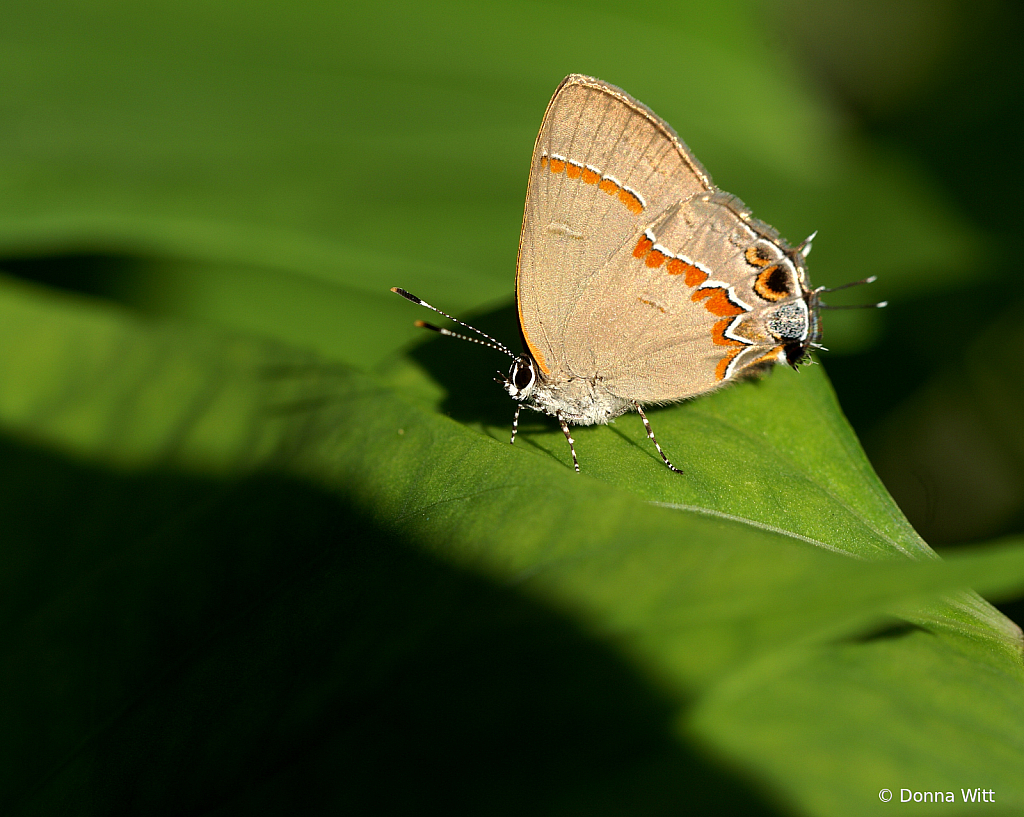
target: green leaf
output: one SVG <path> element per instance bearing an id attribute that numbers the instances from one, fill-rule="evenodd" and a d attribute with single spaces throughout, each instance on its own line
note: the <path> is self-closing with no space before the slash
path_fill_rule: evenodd
<path id="1" fill-rule="evenodd" d="M 877 565 L 840 557 L 789 532 L 714 513 L 655 507 L 624 487 L 573 472 L 546 452 L 517 449 L 410 403 L 402 394 L 349 369 L 267 342 L 143 325 L 114 311 L 6 285 L 0 303 L 0 338 L 10 354 L 0 372 L 6 387 L 0 413 L 9 432 L 81 457 L 81 466 L 16 450 L 14 462 L 62 477 L 50 490 L 66 507 L 40 552 L 21 536 L 3 582 L 12 614 L 6 661 L 20 668 L 6 697 L 19 703 L 9 734 L 24 734 L 42 717 L 49 740 L 36 739 L 37 753 L 11 762 L 7 790 L 24 809 L 46 811 L 76 799 L 81 786 L 112 778 L 88 770 L 96 763 L 136 780 L 143 757 L 189 782 L 181 809 L 224 797 L 243 805 L 252 776 L 278 763 L 286 769 L 265 785 L 278 797 L 296 782 L 290 746 L 302 746 L 302 765 L 350 756 L 352 733 L 340 725 L 362 706 L 387 702 L 350 677 L 388 678 L 440 648 L 455 668 L 474 661 L 464 645 L 450 654 L 443 641 L 491 637 L 473 618 L 494 619 L 494 594 L 538 610 L 513 614 L 515 641 L 522 618 L 553 617 L 575 631 L 568 654 L 600 652 L 599 664 L 626 662 L 643 723 L 624 728 L 642 748 L 640 758 L 612 753 L 616 773 L 603 783 L 586 776 L 535 782 L 546 800 L 635 797 L 638 776 L 654 775 L 659 794 L 677 803 L 667 746 L 691 755 L 708 741 L 744 764 L 777 727 L 754 711 L 739 730 L 733 697 L 778 695 L 779 673 L 802 671 L 783 691 L 831 696 L 822 678 L 843 673 L 815 656 L 853 653 L 869 674 L 884 670 L 877 641 L 835 641 L 868 632 L 896 610 L 923 620 L 922 601 L 968 584 L 1019 593 L 1024 584 L 1024 546 L 967 560 L 958 571 L 938 563 Z M 938 635 L 913 636 L 926 647 L 874 693 L 885 701 L 909 694 L 932 717 L 956 689 L 1003 727 L 1019 722 L 1020 650 L 995 616 L 977 608 L 954 632 L 948 610 Z M 978 737 L 964 726 L 957 739 L 991 763 L 990 778 L 1010 793 L 1017 732 Z M 773 764 L 754 764 L 750 772 L 798 802 L 818 803 L 822 782 L 804 792 L 805 775 L 783 776 Z M 680 479 L 631 442 L 609 432 L 608 454 L 638 459 L 673 486 Z M 830 730 L 886 729 L 867 709 L 833 713 Z M 152 789 L 129 788 L 134 803 L 166 797 L 170 782 L 160 774 L 140 778 Z M 443 599 L 454 585 L 476 584 L 470 608 L 454 611 Z M 914 693 L 912 678 L 931 679 L 934 662 L 954 664 L 939 696 L 932 681 Z M 38 517 L 10 499 L 11 531 L 27 530 Z M 70 563 L 62 553 L 82 517 L 89 535 Z M 267 664 L 289 664 L 294 648 L 303 653 L 291 682 Z M 795 736 L 821 722 L 810 705 L 805 720 L 787 720 Z M 252 741 L 265 745 L 267 754 L 243 751 L 227 766 L 223 756 Z M 586 700 L 568 705 L 573 719 L 594 717 Z M 524 660 L 539 660 L 528 623 Z M 863 744 L 858 769 L 879 761 Z M 98 681 L 104 691 L 99 702 L 82 709 Z M 342 634 L 341 661 L 325 637 Z M 793 743 L 788 762 L 800 762 L 804 744 Z M 318 798 L 336 791 L 316 776 Z M 975 695 L 983 678 L 999 695 Z M 926 729 L 913 734 L 922 745 L 935 738 Z M 447 693 L 430 699 L 448 713 Z M 513 727 L 499 718 L 495 738 Z M 514 697 L 513 686 L 490 693 Z M 428 601 L 417 583 L 432 584 Z M 46 569 L 55 556 L 66 568 Z"/>

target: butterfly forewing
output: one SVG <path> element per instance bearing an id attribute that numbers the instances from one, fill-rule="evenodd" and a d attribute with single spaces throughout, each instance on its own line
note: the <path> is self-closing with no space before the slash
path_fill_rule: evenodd
<path id="1" fill-rule="evenodd" d="M 574 75 L 564 80 L 549 104 L 535 145 L 520 245 L 517 285 L 520 324 L 527 344 L 544 374 L 564 374 L 566 342 L 596 345 L 601 327 L 576 321 L 572 314 L 581 312 L 579 304 L 616 296 L 601 289 L 601 273 L 613 258 L 632 251 L 638 235 L 662 213 L 679 202 L 714 189 L 708 175 L 668 125 L 625 92 L 593 78 Z"/>

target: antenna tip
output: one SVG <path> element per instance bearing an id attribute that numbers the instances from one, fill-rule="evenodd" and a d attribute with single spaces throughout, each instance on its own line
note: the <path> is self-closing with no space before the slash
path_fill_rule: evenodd
<path id="1" fill-rule="evenodd" d="M 864 279 L 864 284 L 869 284 L 874 283 L 877 279 L 877 275 L 871 275 Z"/>
<path id="2" fill-rule="evenodd" d="M 403 289 L 399 287 L 393 287 L 389 290 L 417 304 L 423 305 L 424 303 L 422 300 Z"/>
<path id="3" fill-rule="evenodd" d="M 888 306 L 888 301 L 881 301 L 876 304 L 876 308 L 884 308 Z"/>

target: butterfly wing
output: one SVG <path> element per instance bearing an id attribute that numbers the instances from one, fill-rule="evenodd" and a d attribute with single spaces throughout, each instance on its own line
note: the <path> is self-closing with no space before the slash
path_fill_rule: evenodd
<path id="1" fill-rule="evenodd" d="M 739 200 L 718 190 L 672 205 L 617 250 L 606 264 L 591 274 L 569 312 L 568 323 L 582 331 L 567 337 L 564 352 L 567 370 L 578 378 L 599 379 L 612 394 L 641 403 L 674 401 L 712 390 L 750 369 L 786 360 L 788 344 L 805 341 L 809 328 L 803 256 L 786 245 L 771 228 L 754 219 Z"/>
<path id="2" fill-rule="evenodd" d="M 676 202 L 714 189 L 711 179 L 668 124 L 619 88 L 590 77 L 571 75 L 562 82 L 549 103 L 534 149 L 518 259 L 516 287 L 521 330 L 527 346 L 544 375 L 556 378 L 568 374 L 566 352 L 570 337 L 592 344 L 599 327 L 570 321 L 584 291 L 592 288 L 591 279 L 661 212 Z"/>
<path id="3" fill-rule="evenodd" d="M 520 245 L 517 290 L 520 324 L 527 347 L 550 382 L 576 377 L 602 383 L 608 391 L 630 402 L 668 402 L 710 391 L 746 371 L 784 360 L 787 340 L 806 339 L 809 325 L 803 257 L 785 244 L 770 227 L 756 220 L 739 200 L 715 188 L 707 173 L 664 121 L 620 89 L 592 78 L 574 75 L 565 79 L 551 100 L 536 142 Z"/>

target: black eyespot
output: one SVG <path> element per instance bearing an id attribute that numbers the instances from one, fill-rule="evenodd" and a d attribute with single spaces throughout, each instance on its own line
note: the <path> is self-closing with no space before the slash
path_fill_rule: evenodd
<path id="1" fill-rule="evenodd" d="M 513 373 L 513 380 L 515 387 L 521 391 L 527 389 L 532 383 L 534 379 L 534 373 L 533 368 L 530 362 L 526 361 L 516 364 Z"/>
<path id="2" fill-rule="evenodd" d="M 789 293 L 789 277 L 785 269 L 781 266 L 777 266 L 773 272 L 767 278 L 766 284 L 772 291 L 788 295 Z"/>
<path id="3" fill-rule="evenodd" d="M 766 249 L 759 245 L 755 245 L 748 248 L 745 253 L 745 257 L 748 263 L 756 267 L 764 267 L 771 263 L 771 258 Z"/>
<path id="4" fill-rule="evenodd" d="M 766 268 L 756 277 L 754 285 L 755 292 L 766 301 L 775 302 L 782 300 L 792 294 L 790 290 L 790 277 L 786 268 L 779 263 Z"/>

